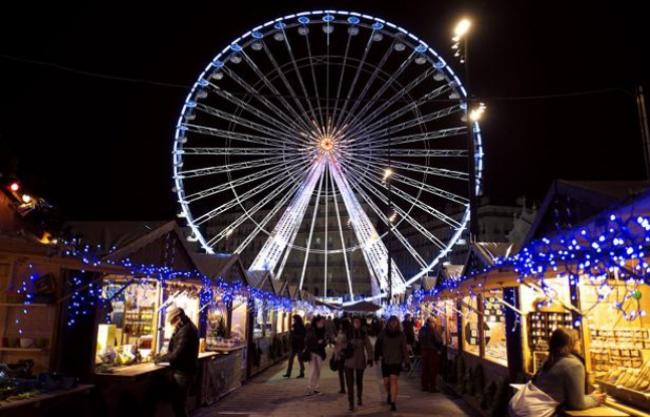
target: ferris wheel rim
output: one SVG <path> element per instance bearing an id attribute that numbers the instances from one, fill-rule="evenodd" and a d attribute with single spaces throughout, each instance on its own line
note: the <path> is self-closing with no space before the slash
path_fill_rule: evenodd
<path id="1" fill-rule="evenodd" d="M 359 18 L 359 22 L 366 18 L 367 23 L 386 25 L 401 32 L 419 45 L 423 45 L 428 53 L 442 66 L 438 69 L 446 72 L 461 94 L 460 101 L 467 103 L 467 93 L 462 83 L 451 67 L 428 44 L 404 29 L 385 20 L 372 16 L 355 12 L 336 10 L 316 10 L 292 14 L 274 19 L 256 27 L 236 39 L 215 56 L 211 63 L 207 65 L 190 90 L 185 100 L 176 126 L 173 147 L 173 175 L 176 192 L 181 209 L 181 214 L 186 220 L 194 238 L 199 242 L 204 250 L 211 254 L 212 249 L 199 227 L 195 223 L 190 204 L 185 198 L 184 179 L 180 173 L 179 163 L 182 158 L 181 153 L 177 152 L 182 148 L 180 141 L 183 132 L 180 128 L 183 123 L 184 116 L 187 111 L 189 103 L 200 86 L 199 83 L 213 67 L 214 62 L 219 60 L 222 56 L 247 39 L 251 41 L 255 36 L 255 32 L 281 22 L 306 16 L 319 16 L 338 15 Z M 447 245 L 425 268 L 405 282 L 408 286 L 427 273 L 445 257 L 456 243 L 465 229 L 469 220 L 469 206 L 467 205 L 459 226 L 452 237 L 447 241 Z M 482 186 L 482 142 L 480 128 L 477 122 L 472 125 L 476 152 L 475 157 L 476 170 L 475 175 L 477 194 Z M 332 250 L 326 250 L 322 253 L 337 253 Z M 318 250 L 310 249 L 317 254 Z"/>

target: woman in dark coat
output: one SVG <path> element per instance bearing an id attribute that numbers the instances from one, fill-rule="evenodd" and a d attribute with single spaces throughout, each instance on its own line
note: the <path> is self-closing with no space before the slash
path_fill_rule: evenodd
<path id="1" fill-rule="evenodd" d="M 375 347 L 375 360 L 381 359 L 382 373 L 384 385 L 387 392 L 387 403 L 390 404 L 392 411 L 396 411 L 396 406 L 395 402 L 398 394 L 398 380 L 402 365 L 408 358 L 407 344 L 406 337 L 400 328 L 400 324 L 399 319 L 395 316 L 391 316 L 388 321 L 385 328 L 378 337 Z"/>
<path id="2" fill-rule="evenodd" d="M 366 331 L 362 326 L 362 321 L 360 317 L 354 317 L 352 321 L 352 325 L 344 335 L 338 355 L 343 358 L 343 366 L 345 370 L 345 376 L 347 387 L 349 406 L 350 411 L 354 411 L 354 387 L 356 381 L 357 393 L 357 402 L 360 407 L 362 405 L 363 385 L 363 378 L 365 369 L 367 365 L 372 366 L 373 362 L 373 351 L 372 344 Z"/>
<path id="3" fill-rule="evenodd" d="M 290 352 L 287 371 L 283 376 L 286 378 L 290 378 L 292 370 L 294 359 L 297 356 L 300 368 L 300 373 L 296 378 L 304 378 L 304 363 L 300 354 L 305 349 L 305 344 L 306 330 L 301 316 L 297 314 L 293 316 L 293 322 L 290 334 L 291 347 Z"/>
<path id="4" fill-rule="evenodd" d="M 312 324 L 307 334 L 305 342 L 306 344 L 306 351 L 309 355 L 310 359 L 310 374 L 308 384 L 308 395 L 315 395 L 319 394 L 320 373 L 323 361 L 324 361 L 326 356 L 325 349 L 328 343 L 325 326 L 325 321 L 323 317 L 317 316 L 312 320 Z"/>

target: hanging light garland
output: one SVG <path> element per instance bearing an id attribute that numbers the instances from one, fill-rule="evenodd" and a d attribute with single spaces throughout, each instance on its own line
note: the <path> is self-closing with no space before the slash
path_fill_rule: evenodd
<path id="1" fill-rule="evenodd" d="M 202 305 L 211 304 L 218 293 L 224 303 L 229 304 L 237 297 L 246 298 L 250 300 L 260 300 L 265 309 L 288 312 L 297 307 L 309 314 L 331 314 L 331 310 L 323 306 L 317 306 L 305 301 L 298 301 L 256 288 L 249 287 L 240 282 L 227 282 L 221 278 L 213 279 L 196 270 L 190 271 L 178 271 L 166 266 L 161 267 L 153 264 L 137 264 L 128 258 L 117 261 L 101 259 L 105 254 L 99 255 L 103 247 L 83 244 L 77 239 L 64 242 L 64 256 L 77 258 L 85 265 L 95 268 L 109 265 L 126 269 L 125 274 L 134 277 L 126 286 L 147 279 L 154 279 L 161 284 L 171 281 L 200 281 L 199 299 Z M 74 326 L 82 317 L 87 316 L 100 305 L 106 305 L 113 297 L 106 298 L 96 278 L 86 276 L 88 271 L 80 270 L 78 274 L 73 275 L 68 280 L 70 299 L 67 309 L 67 326 Z M 23 304 L 31 304 L 35 292 L 33 283 L 40 277 L 29 264 L 30 272 L 29 277 L 22 282 L 17 294 L 24 296 Z M 16 316 L 16 326 L 20 335 L 23 335 L 22 324 L 26 319 L 28 308 L 23 308 L 22 317 Z M 109 254 L 117 249 L 112 247 Z"/>
<path id="2" fill-rule="evenodd" d="M 641 285 L 650 285 L 650 266 L 645 259 L 650 248 L 650 217 L 630 215 L 624 216 L 613 213 L 598 217 L 587 227 L 574 229 L 533 241 L 512 257 L 497 259 L 492 267 L 473 270 L 465 275 L 445 280 L 436 288 L 428 290 L 417 290 L 404 302 L 404 307 L 412 311 L 417 311 L 419 305 L 426 300 L 438 297 L 443 291 L 456 292 L 464 281 L 500 268 L 511 268 L 518 274 L 518 283 L 524 283 L 527 278 L 533 278 L 537 280 L 538 287 L 544 297 L 543 303 L 550 306 L 557 298 L 557 294 L 544 280 L 549 273 L 561 278 L 566 278 L 571 286 L 576 287 L 583 278 L 594 287 L 597 294 L 597 303 L 591 306 L 585 311 L 575 311 L 582 315 L 589 312 L 597 305 L 610 299 L 615 295 L 614 300 L 610 302 L 611 306 L 627 320 L 634 320 L 639 317 L 644 317 L 648 314 L 641 306 Z M 482 282 L 477 287 L 482 288 Z"/>

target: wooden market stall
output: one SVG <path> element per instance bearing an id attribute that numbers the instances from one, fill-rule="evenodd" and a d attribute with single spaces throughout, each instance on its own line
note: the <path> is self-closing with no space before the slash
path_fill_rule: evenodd
<path id="1" fill-rule="evenodd" d="M 607 192 L 604 199 L 594 185 L 573 198 L 557 190 L 568 189 L 566 184 L 558 188 L 556 183 L 546 200 L 517 260 L 489 265 L 477 250 L 468 260 L 464 278 L 441 285 L 436 295 L 425 300 L 424 307 L 443 317 L 448 352 L 454 359 L 454 371 L 446 381 L 461 393 L 468 403 L 485 415 L 499 415 L 498 405 L 502 396 L 502 385 L 490 388 L 490 379 L 497 375 L 503 376 L 503 381 L 520 382 L 536 373 L 547 357 L 549 336 L 557 327 L 573 327 L 579 331 L 589 381 L 608 393 L 607 406 L 581 412 L 567 412 L 567 415 L 628 415 L 645 417 L 650 415 L 650 324 L 645 316 L 650 307 L 647 264 L 650 260 L 642 249 L 647 249 L 646 232 L 650 227 L 643 219 L 650 214 L 650 193 L 643 193 L 624 199 Z M 549 253 L 559 254 L 563 251 L 593 251 L 598 254 L 601 245 L 609 244 L 609 251 L 635 240 L 641 245 L 626 249 L 627 255 L 640 253 L 643 258 L 634 256 L 625 258 L 625 262 L 599 263 L 595 254 L 582 258 L 580 266 L 570 257 L 547 266 L 526 270 L 534 262 L 545 262 Z M 557 221 L 558 204 L 563 202 L 576 208 L 576 201 L 582 201 L 581 210 L 588 218 Z M 548 221 L 572 226 L 549 234 Z M 457 325 L 461 338 L 455 337 L 454 329 Z"/>
<path id="2" fill-rule="evenodd" d="M 278 332 L 278 321 L 282 327 L 287 319 L 283 311 L 276 310 L 263 299 L 255 299 L 250 303 L 251 307 L 252 335 L 248 348 L 249 362 L 248 375 L 252 376 L 259 373 L 285 358 L 289 350 L 288 335 L 286 331 Z M 278 296 L 286 294 L 281 291 L 284 285 L 283 281 L 275 280 L 268 271 L 248 271 L 249 283 L 259 289 Z"/>

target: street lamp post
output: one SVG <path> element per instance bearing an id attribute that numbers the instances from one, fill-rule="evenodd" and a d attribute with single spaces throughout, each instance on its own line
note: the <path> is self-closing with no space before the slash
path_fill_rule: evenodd
<path id="1" fill-rule="evenodd" d="M 474 125 L 480 118 L 485 108 L 482 103 L 478 109 L 474 109 L 474 105 L 471 93 L 470 85 L 469 66 L 469 33 L 472 23 L 469 19 L 463 18 L 457 24 L 454 29 L 454 36 L 452 40 L 454 43 L 452 47 L 455 51 L 455 56 L 459 58 L 460 63 L 464 64 L 466 97 L 467 97 L 466 106 L 467 143 L 468 159 L 468 191 L 470 210 L 469 240 L 470 242 L 478 236 L 478 231 L 476 179 L 476 164 L 474 140 Z"/>

